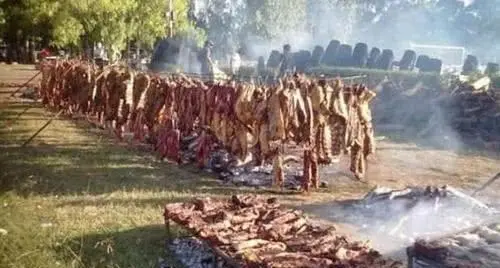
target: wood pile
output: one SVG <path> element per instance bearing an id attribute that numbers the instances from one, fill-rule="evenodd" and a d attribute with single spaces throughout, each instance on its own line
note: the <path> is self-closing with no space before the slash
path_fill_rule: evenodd
<path id="1" fill-rule="evenodd" d="M 383 85 L 374 106 L 374 119 L 377 129 L 392 131 L 396 130 L 405 131 L 409 134 L 417 134 L 418 138 L 428 139 L 441 137 L 441 142 L 447 136 L 454 138 L 459 142 L 496 150 L 500 149 L 500 89 L 488 88 L 489 79 L 481 79 L 474 82 L 458 82 L 451 86 L 449 90 L 431 89 L 418 84 L 409 89 L 405 89 L 402 85 L 388 82 Z"/>
<path id="2" fill-rule="evenodd" d="M 172 221 L 180 225 L 208 243 L 212 247 L 218 249 L 231 258 L 241 267 L 355 267 L 359 268 L 394 267 L 402 267 L 401 263 L 384 258 L 377 252 L 364 243 L 351 241 L 346 237 L 339 234 L 334 227 L 327 227 L 314 224 L 299 211 L 295 210 L 282 208 L 274 198 L 266 199 L 256 196 L 234 196 L 229 200 L 196 199 L 192 202 L 170 204 L 166 205 L 164 214 L 166 222 Z"/>
<path id="3" fill-rule="evenodd" d="M 414 258 L 422 262 L 432 263 L 444 268 L 492 268 L 500 267 L 500 224 L 492 224 L 490 225 L 478 227 L 434 240 L 418 240 L 409 250 L 409 257 Z"/>
<path id="4" fill-rule="evenodd" d="M 446 99 L 443 99 L 440 103 L 448 118 L 450 126 L 458 132 L 466 140 L 475 140 L 480 144 L 487 148 L 494 149 L 500 149 L 500 91 L 481 87 L 480 80 L 475 83 L 464 83 L 457 86 Z"/>

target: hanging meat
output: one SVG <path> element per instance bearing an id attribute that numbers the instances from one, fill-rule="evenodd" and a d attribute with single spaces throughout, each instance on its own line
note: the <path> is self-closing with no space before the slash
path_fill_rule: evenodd
<path id="1" fill-rule="evenodd" d="M 209 83 L 177 74 L 168 77 L 142 72 L 132 72 L 126 67 L 116 65 L 98 69 L 92 64 L 79 61 L 58 61 L 42 66 L 42 79 L 40 90 L 42 102 L 50 107 L 104 121 L 104 126 L 115 130 L 120 138 L 123 130 L 133 131 L 136 140 L 152 144 L 159 156 L 180 163 L 181 140 L 184 148 L 193 149 L 197 165 L 201 168 L 206 167 L 211 153 L 218 145 L 227 150 L 238 166 L 253 160 L 258 166 L 266 162 L 274 166 L 274 185 L 283 186 L 285 176 L 286 148 L 291 142 L 303 147 L 303 190 L 319 187 L 319 165 L 338 162 L 342 154 L 349 152 L 351 160 L 350 170 L 360 179 L 365 178 L 367 157 L 375 152 L 374 136 L 369 105 L 376 94 L 360 84 L 346 88 L 339 79 L 329 83 L 324 79 L 313 79 L 297 74 L 285 78 L 273 86 L 258 86 L 252 83 L 221 82 Z M 186 140 L 195 142 L 186 147 Z"/>

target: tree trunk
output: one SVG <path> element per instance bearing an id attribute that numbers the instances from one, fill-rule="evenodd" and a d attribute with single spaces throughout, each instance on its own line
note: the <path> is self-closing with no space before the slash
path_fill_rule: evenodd
<path id="1" fill-rule="evenodd" d="M 15 44 L 11 43 L 8 43 L 7 46 L 7 63 L 11 64 L 12 63 L 16 61 L 16 57 Z"/>
<path id="2" fill-rule="evenodd" d="M 30 40 L 28 43 L 28 50 L 29 62 L 30 64 L 34 64 L 36 61 L 36 56 L 35 45 L 34 41 Z"/>

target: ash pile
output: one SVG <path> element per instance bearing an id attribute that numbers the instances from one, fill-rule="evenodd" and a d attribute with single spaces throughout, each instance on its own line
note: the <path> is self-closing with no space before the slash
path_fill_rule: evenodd
<path id="1" fill-rule="evenodd" d="M 222 182 L 238 186 L 242 186 L 260 188 L 268 188 L 272 186 L 273 182 L 273 166 L 269 165 L 255 166 L 252 160 L 252 153 L 245 163 L 237 163 L 237 161 L 221 144 L 213 143 L 214 148 L 209 155 L 207 166 L 203 169 L 210 173 L 215 173 Z M 303 175 L 303 170 L 300 164 L 301 159 L 290 156 L 284 159 L 284 169 L 285 177 L 284 188 L 291 190 L 301 190 L 302 179 Z M 192 163 L 196 161 L 196 153 L 195 149 L 197 145 L 197 135 L 193 135 L 182 139 L 182 158 L 184 163 Z M 321 185 L 322 189 L 328 186 L 324 181 Z"/>
<path id="2" fill-rule="evenodd" d="M 231 183 L 237 186 L 243 186 L 261 188 L 267 188 L 272 187 L 274 175 L 273 174 L 273 165 L 266 165 L 264 166 L 251 166 L 229 169 L 228 171 L 220 173 L 220 178 L 226 182 Z M 301 190 L 301 182 L 303 174 L 302 170 L 288 166 L 284 168 L 285 174 L 284 188 L 291 190 Z"/>
<path id="3" fill-rule="evenodd" d="M 437 188 L 429 186 L 424 188 L 414 187 L 398 190 L 393 190 L 389 188 L 376 188 L 367 194 L 363 199 L 348 202 L 335 207 L 330 207 L 328 212 L 331 219 L 351 225 L 358 228 L 360 232 L 373 242 L 374 246 L 379 250 L 383 251 L 399 250 L 414 243 L 418 239 L 430 239 L 448 233 L 475 226 L 499 214 L 497 210 L 470 196 L 450 186 L 445 186 Z"/>
<path id="4" fill-rule="evenodd" d="M 173 240 L 169 243 L 167 243 L 167 250 L 175 255 L 177 260 L 181 264 L 186 267 L 195 268 L 203 268 L 212 267 L 225 268 L 229 267 L 219 258 L 214 254 L 213 250 L 202 241 L 194 237 L 187 237 L 183 238 L 177 238 Z"/>
<path id="5" fill-rule="evenodd" d="M 491 223 L 475 228 L 473 228 L 432 240 L 419 240 L 415 242 L 413 246 L 408 248 L 407 252 L 408 256 L 408 267 L 413 268 L 428 267 L 451 268 L 495 268 L 500 267 L 500 219 L 495 223 Z"/>

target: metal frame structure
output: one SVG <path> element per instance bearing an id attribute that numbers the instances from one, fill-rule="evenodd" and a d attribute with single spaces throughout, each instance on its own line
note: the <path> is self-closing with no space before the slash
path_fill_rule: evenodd
<path id="1" fill-rule="evenodd" d="M 434 45 L 422 44 L 418 44 L 411 42 L 410 43 L 410 48 L 414 50 L 419 49 L 417 48 L 429 49 L 433 49 L 452 50 L 461 50 L 462 52 L 461 62 L 460 65 L 452 65 L 455 66 L 463 66 L 466 56 L 466 49 L 465 47 L 455 46 L 450 46 Z"/>

